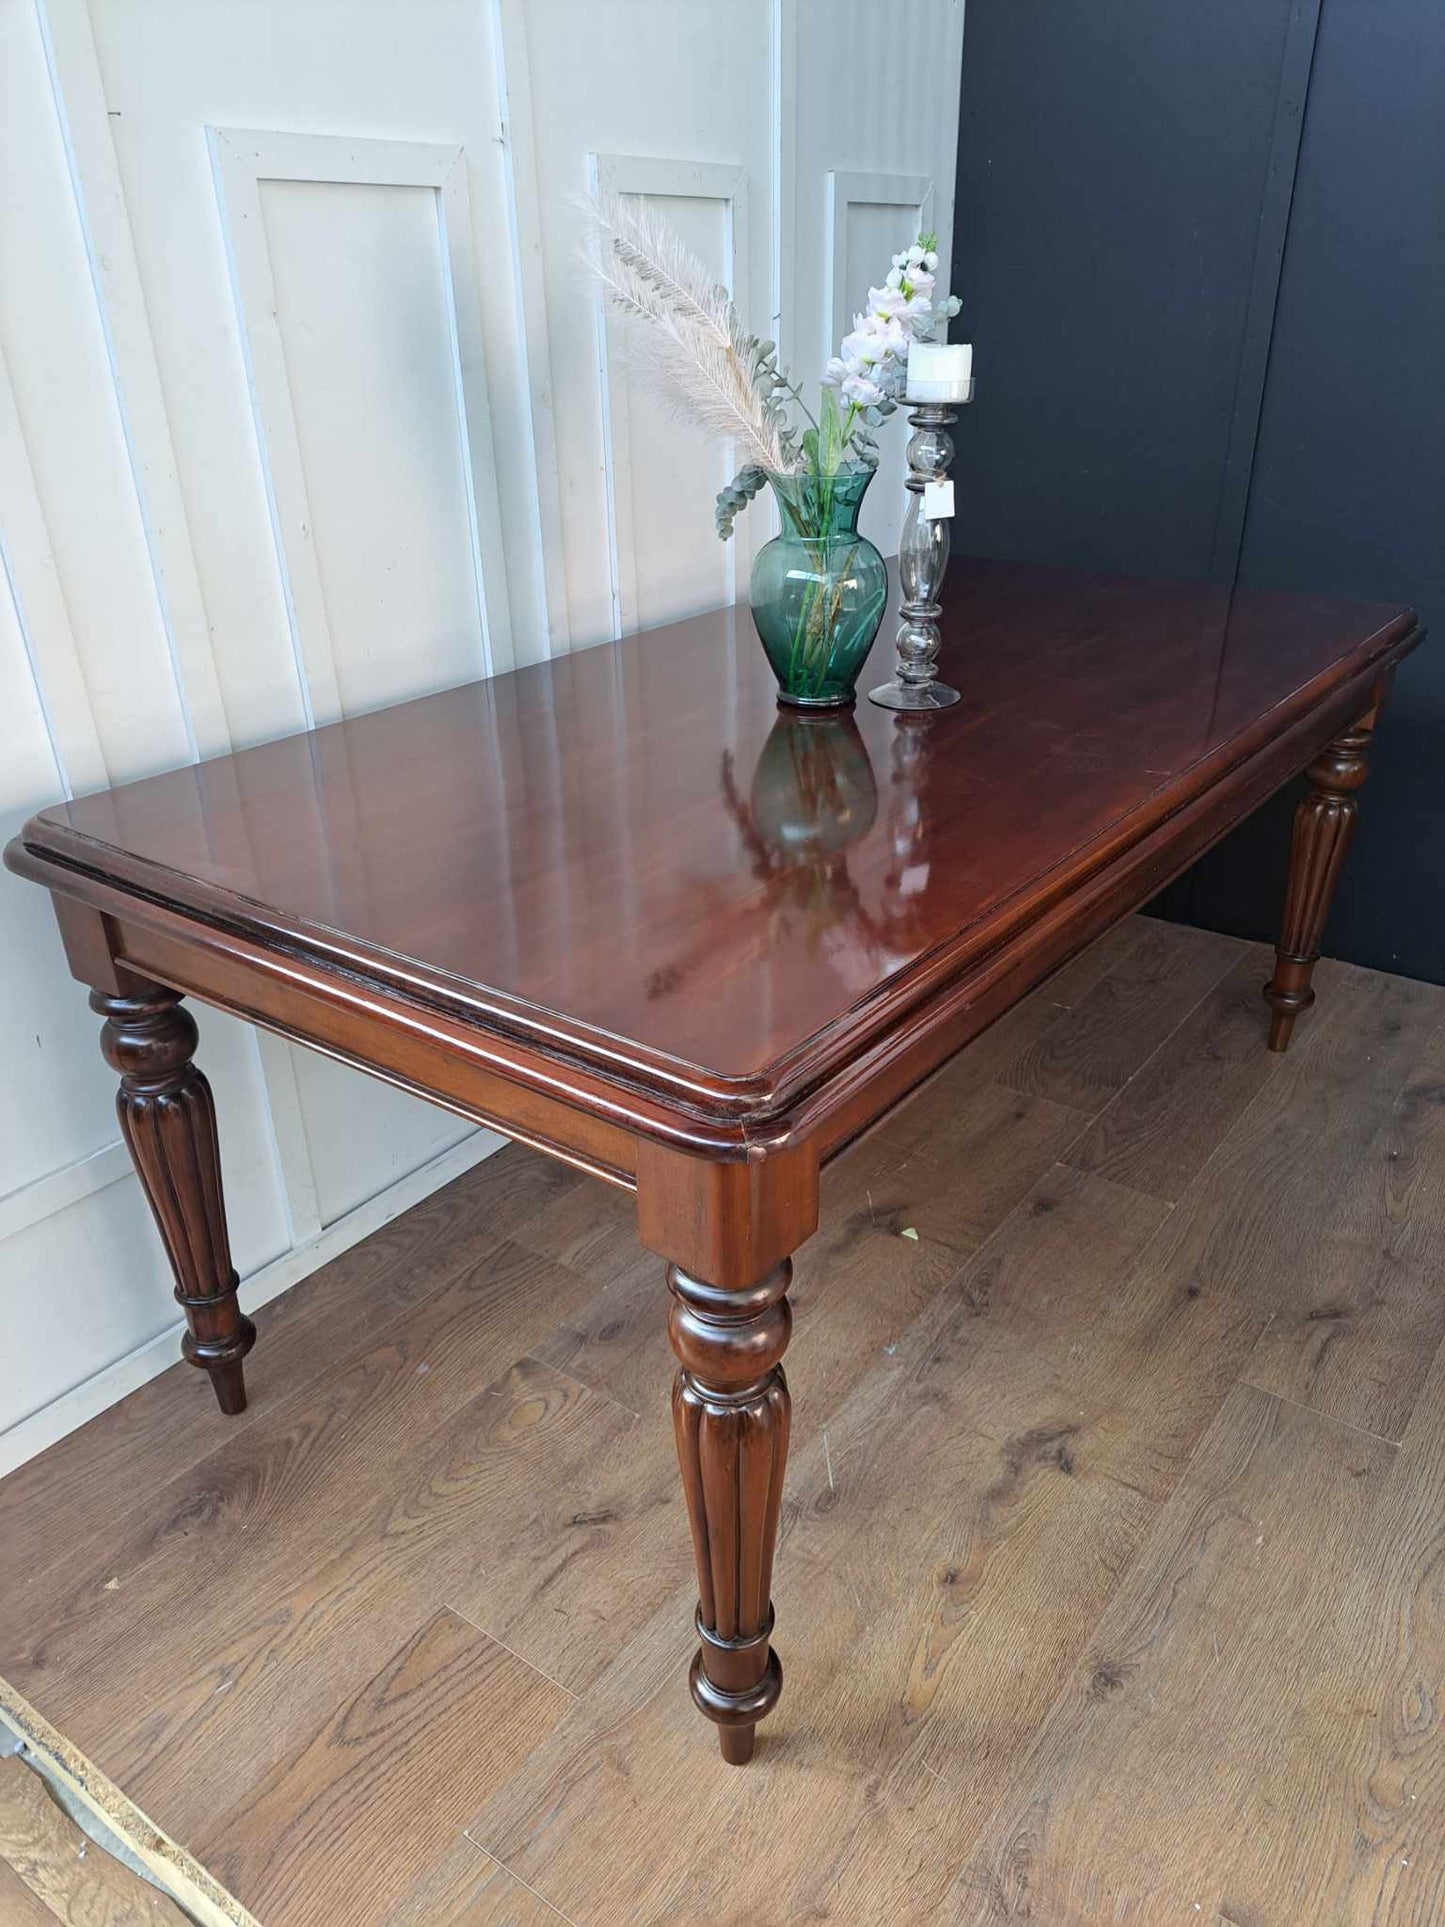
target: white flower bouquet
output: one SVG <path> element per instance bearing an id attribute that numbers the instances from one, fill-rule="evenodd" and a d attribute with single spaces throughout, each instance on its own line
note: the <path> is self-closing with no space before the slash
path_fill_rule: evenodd
<path id="1" fill-rule="evenodd" d="M 824 370 L 815 411 L 778 360 L 777 344 L 746 331 L 727 293 L 675 234 L 635 203 L 596 195 L 587 201 L 589 264 L 611 306 L 636 322 L 639 357 L 677 413 L 705 433 L 729 438 L 743 457 L 739 469 L 717 498 L 717 531 L 726 540 L 741 509 L 770 482 L 778 502 L 784 532 L 760 551 L 753 567 L 753 617 L 787 702 L 824 705 L 852 700 L 852 683 L 877 629 L 886 598 L 886 572 L 875 548 L 856 529 L 857 508 L 878 461 L 877 430 L 903 396 L 910 345 L 934 334 L 961 306 L 956 297 L 934 300 L 939 259 L 934 234 L 922 234 L 898 255 Z M 803 552 L 768 558 L 781 542 Z"/>

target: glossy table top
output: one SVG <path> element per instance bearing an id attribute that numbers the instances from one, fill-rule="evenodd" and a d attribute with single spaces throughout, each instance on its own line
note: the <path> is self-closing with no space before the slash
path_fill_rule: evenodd
<path id="1" fill-rule="evenodd" d="M 1096 577 L 956 558 L 947 582 L 942 677 L 964 692 L 956 708 L 915 720 L 859 702 L 855 713 L 812 718 L 781 711 L 746 608 L 730 609 L 59 806 L 31 821 L 24 842 L 190 912 L 383 976 L 487 1023 L 605 1055 L 614 1039 L 643 1061 L 746 1082 L 898 988 L 943 946 L 982 942 L 1010 902 L 1123 824 L 1145 828 L 1411 628 L 1410 612 L 1388 607 Z M 894 622 L 890 611 L 860 690 L 889 674 Z"/>

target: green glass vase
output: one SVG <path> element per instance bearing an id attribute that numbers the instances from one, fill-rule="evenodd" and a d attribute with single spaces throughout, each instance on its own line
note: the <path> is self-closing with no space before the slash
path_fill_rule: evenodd
<path id="1" fill-rule="evenodd" d="M 887 597 L 887 570 L 878 549 L 857 530 L 857 517 L 874 469 L 857 465 L 826 476 L 813 472 L 767 474 L 779 508 L 782 530 L 758 552 L 751 573 L 751 615 L 777 681 L 781 703 L 812 708 L 842 707 L 854 701 L 856 679 L 881 623 Z"/>

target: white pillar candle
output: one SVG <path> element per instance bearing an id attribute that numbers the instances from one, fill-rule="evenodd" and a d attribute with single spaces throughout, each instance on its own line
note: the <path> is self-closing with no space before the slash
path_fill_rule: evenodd
<path id="1" fill-rule="evenodd" d="M 940 403 L 967 401 L 972 375 L 972 345 L 917 341 L 910 344 L 907 363 L 906 397 L 910 400 Z"/>

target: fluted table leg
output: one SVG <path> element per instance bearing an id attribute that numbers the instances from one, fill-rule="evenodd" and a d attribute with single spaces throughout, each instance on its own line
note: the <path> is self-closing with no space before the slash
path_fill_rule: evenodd
<path id="1" fill-rule="evenodd" d="M 255 1325 L 240 1312 L 225 1219 L 214 1105 L 208 1081 L 192 1062 L 198 1038 L 197 1026 L 174 989 L 146 983 L 129 996 L 92 991 L 91 1006 L 105 1018 L 101 1047 L 108 1063 L 120 1074 L 117 1108 L 121 1128 L 165 1246 L 175 1280 L 175 1295 L 185 1312 L 187 1328 L 182 1347 L 185 1358 L 208 1372 L 222 1412 L 238 1414 L 246 1405 L 242 1361 L 255 1341 Z"/>
<path id="2" fill-rule="evenodd" d="M 675 1431 L 694 1544 L 699 1588 L 697 1623 L 701 1644 L 689 1676 L 697 1708 L 717 1724 L 724 1760 L 743 1765 L 752 1755 L 756 1722 L 778 1702 L 783 1674 L 769 1641 L 773 1623 L 770 1587 L 790 1424 L 790 1400 L 781 1360 L 790 1335 L 791 1313 L 786 1294 L 793 1267 L 786 1259 L 757 1284 L 742 1290 L 723 1290 L 669 1266 L 668 1281 L 674 1298 L 668 1329 L 681 1366 L 672 1395 Z"/>
<path id="3" fill-rule="evenodd" d="M 1379 708 L 1378 700 L 1364 716 L 1330 743 L 1306 770 L 1310 789 L 1295 811 L 1284 914 L 1274 973 L 1262 992 L 1272 1011 L 1268 1043 L 1271 1051 L 1282 1052 L 1288 1048 L 1296 1018 L 1314 1002 L 1312 975 L 1338 878 L 1353 836 L 1358 810 L 1356 795 L 1368 775 L 1368 757 Z"/>

